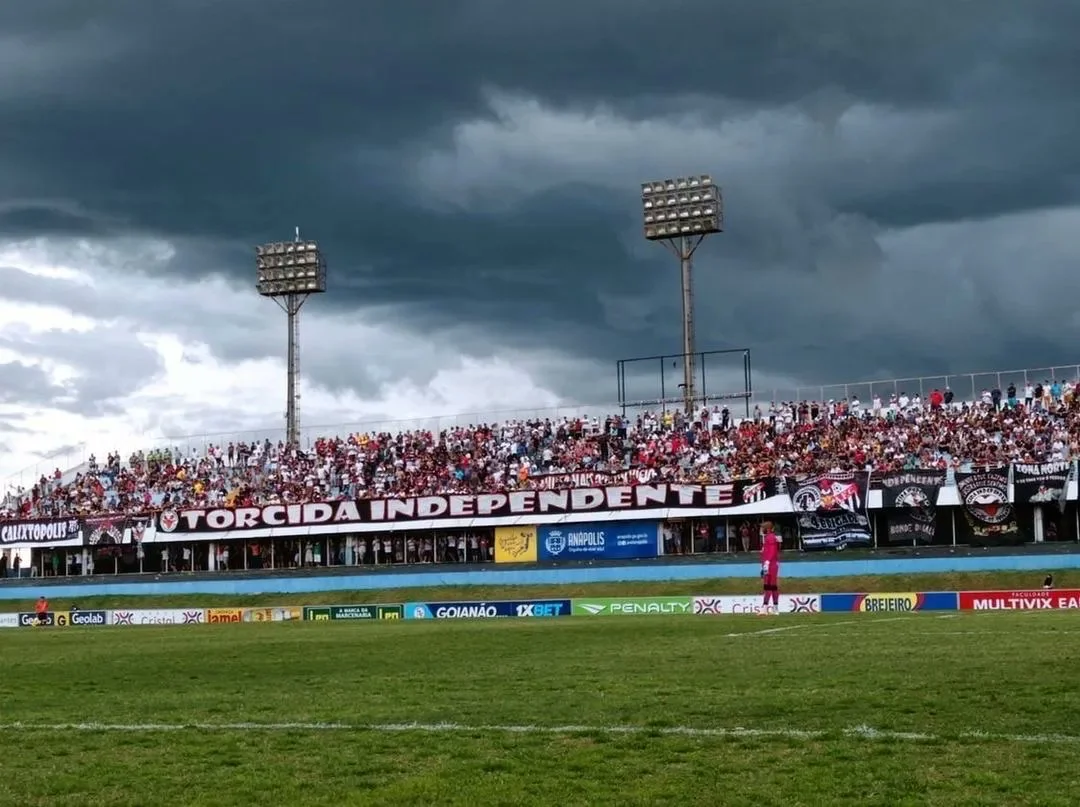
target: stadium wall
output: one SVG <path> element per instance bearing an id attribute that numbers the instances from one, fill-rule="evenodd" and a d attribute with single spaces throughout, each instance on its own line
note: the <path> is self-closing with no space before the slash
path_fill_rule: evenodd
<path id="1" fill-rule="evenodd" d="M 630 566 L 592 566 L 573 568 L 535 569 L 494 568 L 474 571 L 432 571 L 407 573 L 288 577 L 231 578 L 110 583 L 47 584 L 39 578 L 0 585 L 0 600 L 25 600 L 45 590 L 51 598 L 75 599 L 102 596 L 252 595 L 466 586 L 560 585 L 611 582 L 664 582 L 718 578 L 758 578 L 761 566 L 756 562 L 715 564 L 637 564 Z M 956 556 L 925 558 L 876 558 L 829 561 L 785 561 L 782 572 L 786 578 L 797 578 L 963 572 L 1020 571 L 1051 571 L 1080 568 L 1080 553 L 1050 554 L 1039 553 L 966 557 Z"/>

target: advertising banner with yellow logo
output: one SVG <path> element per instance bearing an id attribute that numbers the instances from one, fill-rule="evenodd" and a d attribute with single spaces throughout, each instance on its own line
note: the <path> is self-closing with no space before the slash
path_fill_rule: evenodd
<path id="1" fill-rule="evenodd" d="M 899 593 L 822 594 L 821 599 L 821 612 L 853 612 L 887 613 L 917 611 L 958 611 L 958 596 L 956 592 L 903 592 Z"/>
<path id="2" fill-rule="evenodd" d="M 55 612 L 55 625 L 59 627 L 80 626 L 103 626 L 108 623 L 107 612 L 101 610 L 83 611 L 76 611 L 67 612 Z"/>
<path id="3" fill-rule="evenodd" d="M 537 561 L 537 526 L 515 526 L 513 527 L 496 527 L 495 532 L 495 563 L 521 563 Z"/>
<path id="4" fill-rule="evenodd" d="M 90 611 L 86 612 L 78 611 L 73 612 L 65 611 L 57 611 L 50 614 L 51 622 L 46 619 L 44 624 L 59 627 L 64 627 L 88 625 L 93 626 L 107 624 L 106 611 Z"/>
<path id="5" fill-rule="evenodd" d="M 250 622 L 273 622 L 299 620 L 303 620 L 303 608 L 298 606 L 296 607 L 282 607 L 268 607 L 247 609 L 245 613 L 245 621 Z"/>

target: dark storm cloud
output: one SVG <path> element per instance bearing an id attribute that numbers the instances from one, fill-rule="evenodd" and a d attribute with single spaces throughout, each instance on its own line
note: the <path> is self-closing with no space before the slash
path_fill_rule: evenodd
<path id="1" fill-rule="evenodd" d="M 587 111 L 599 104 L 641 118 L 698 109 L 706 127 L 790 103 L 828 130 L 848 111 L 870 104 L 898 115 L 941 115 L 944 121 L 910 154 L 907 130 L 897 128 L 895 148 L 866 160 L 827 153 L 835 143 L 783 165 L 740 164 L 725 181 L 729 230 L 699 261 L 698 328 L 703 346 L 752 346 L 777 370 L 813 377 L 916 370 L 943 357 L 918 336 L 935 322 L 913 324 L 885 348 L 872 337 L 884 318 L 868 312 L 871 304 L 916 306 L 925 294 L 883 295 L 881 274 L 909 269 L 890 265 L 879 239 L 886 228 L 991 216 L 1076 202 L 1080 172 L 1080 110 L 1073 83 L 1080 72 L 1080 5 L 1064 0 L 899 3 L 687 0 L 676 5 L 620 0 L 510 4 L 495 1 L 377 4 L 259 0 L 213 3 L 130 1 L 93 4 L 73 2 L 8 3 L 0 7 L 0 60 L 8 67 L 0 96 L 0 234 L 156 233 L 179 239 L 180 253 L 160 270 L 192 277 L 227 272 L 246 282 L 251 271 L 249 243 L 288 235 L 298 223 L 328 248 L 335 294 L 319 304 L 345 309 L 378 308 L 429 331 L 471 324 L 466 347 L 483 353 L 504 344 L 549 344 L 605 360 L 677 349 L 678 286 L 665 254 L 626 245 L 636 228 L 637 166 L 627 166 L 618 191 L 567 177 L 520 202 L 485 208 L 431 204 L 408 173 L 428 148 L 447 146 L 458 122 L 492 115 L 484 92 L 493 87 L 560 107 Z M 956 327 L 979 334 L 1007 308 L 993 289 L 1005 267 L 986 263 L 980 299 L 958 310 Z M 955 362 L 1034 360 L 996 339 L 971 339 Z M 1025 270 L 1049 289 L 1054 282 L 1035 243 Z M 1064 355 L 1069 345 L 1035 332 L 1023 344 Z M 224 338 L 215 348 L 225 356 L 242 354 L 241 339 Z M 967 277 L 941 292 L 960 296 Z M 316 358 L 304 367 L 333 376 Z M 691 171 L 711 156 L 693 154 Z"/>
<path id="2" fill-rule="evenodd" d="M 58 232 L 81 236 L 94 236 L 106 234 L 108 228 L 103 222 L 93 216 L 79 213 L 64 206 L 27 200 L 0 209 L 0 235 L 18 235 L 24 233 L 53 233 Z"/>

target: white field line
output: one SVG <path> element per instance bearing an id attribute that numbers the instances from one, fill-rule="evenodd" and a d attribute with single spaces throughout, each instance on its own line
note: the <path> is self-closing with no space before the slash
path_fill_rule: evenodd
<path id="1" fill-rule="evenodd" d="M 724 638 L 734 638 L 752 636 L 771 635 L 795 630 L 818 629 L 827 629 L 835 627 L 860 624 L 869 624 L 902 621 L 919 618 L 911 615 L 906 616 L 871 619 L 854 619 L 832 622 L 801 624 L 724 634 Z"/>
<path id="2" fill-rule="evenodd" d="M 775 634 L 789 631 L 805 629 L 813 626 L 806 624 L 800 624 L 759 630 L 736 632 L 725 634 L 725 638 L 737 638 L 742 637 Z"/>
<path id="3" fill-rule="evenodd" d="M 936 630 L 934 631 L 906 631 L 900 636 L 948 636 L 987 635 L 1004 637 L 1014 635 L 1012 632 L 1004 630 Z M 1024 635 L 1040 634 L 1045 635 L 1062 635 L 1079 634 L 1080 630 L 1064 630 L 1040 629 L 1038 630 L 1025 630 Z M 882 639 L 882 634 L 864 634 L 864 638 L 868 638 L 876 641 Z"/>
<path id="4" fill-rule="evenodd" d="M 855 625 L 866 625 L 915 620 L 925 617 L 921 614 L 915 613 L 896 617 L 851 619 L 839 621 L 803 624 L 724 634 L 724 638 L 731 638 L 773 635 L 794 630 L 828 630 L 832 628 Z M 948 636 L 991 635 L 1004 636 L 1010 634 L 1008 630 L 970 629 L 966 630 L 905 630 L 900 636 Z M 1045 629 L 1029 630 L 1025 629 L 1025 634 L 1067 635 L 1080 633 L 1080 630 L 1071 630 Z M 862 633 L 854 631 L 844 634 L 856 638 L 876 640 L 882 639 L 883 633 Z M 954 618 L 959 614 L 950 614 L 936 617 L 941 619 Z M 970 612 L 971 615 L 1003 612 Z"/>
<path id="5" fill-rule="evenodd" d="M 879 623 L 903 621 L 914 619 L 919 617 L 915 615 L 906 615 L 904 616 L 882 618 L 866 620 L 869 623 Z M 830 623 L 832 624 L 846 624 L 848 623 Z M 823 623 L 826 624 L 831 624 L 829 623 Z"/>
<path id="6" fill-rule="evenodd" d="M 952 735 L 923 732 L 880 730 L 864 725 L 835 730 L 808 729 L 701 728 L 682 726 L 671 727 L 565 725 L 561 726 L 480 724 L 472 725 L 448 722 L 432 723 L 415 723 L 353 724 L 334 722 L 298 722 L 264 723 L 251 722 L 171 724 L 167 723 L 15 723 L 0 723 L 0 732 L 90 732 L 147 733 L 182 732 L 261 732 L 268 733 L 298 731 L 321 732 L 391 733 L 565 735 L 588 734 L 681 736 L 711 738 L 740 738 L 779 737 L 795 739 L 819 739 L 833 737 L 855 737 L 868 740 L 933 742 L 952 739 L 1037 744 L 1080 744 L 1080 736 L 1059 734 L 1015 734 L 974 731 L 960 732 Z"/>

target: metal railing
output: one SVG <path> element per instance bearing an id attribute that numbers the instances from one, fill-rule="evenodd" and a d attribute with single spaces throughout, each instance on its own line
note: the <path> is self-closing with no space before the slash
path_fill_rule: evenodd
<path id="1" fill-rule="evenodd" d="M 765 409 L 770 402 L 813 400 L 822 401 L 857 398 L 868 404 L 876 394 L 886 401 L 890 394 L 918 394 L 925 399 L 933 389 L 951 388 L 957 401 L 976 401 L 984 390 L 1000 389 L 1004 395 L 1010 383 L 1016 384 L 1018 397 L 1023 398 L 1025 384 L 1080 379 L 1079 365 L 929 376 L 757 390 L 752 393 L 751 402 Z M 601 418 L 618 412 L 620 408 L 616 403 L 579 404 L 548 407 L 451 414 L 409 419 L 370 419 L 346 423 L 309 425 L 301 429 L 300 446 L 309 449 L 318 438 L 361 433 L 429 430 L 436 432 L 456 427 L 528 419 L 554 419 L 584 416 Z M 283 424 L 277 427 L 164 437 L 139 442 L 141 450 L 172 449 L 186 453 L 205 451 L 208 446 L 240 442 L 284 441 L 286 432 Z M 92 452 L 83 443 L 5 478 L 2 492 L 7 493 L 18 487 L 30 488 L 43 474 L 49 476 L 58 467 L 69 473 L 95 452 L 100 462 L 116 446 L 103 446 Z M 627 415 L 633 417 L 645 410 L 663 408 L 653 405 L 628 404 Z M 740 403 L 733 410 L 733 417 L 741 416 Z M 120 448 L 125 462 L 128 455 Z M 681 408 L 673 405 L 667 409 Z"/>
<path id="2" fill-rule="evenodd" d="M 763 396 L 759 390 L 754 397 L 756 403 L 811 400 L 824 401 L 856 398 L 865 403 L 870 402 L 875 394 L 885 400 L 892 394 L 913 396 L 916 392 L 924 399 L 935 389 L 943 391 L 949 387 L 958 401 L 974 401 L 979 399 L 983 391 L 1001 390 L 1003 399 L 1010 384 L 1016 385 L 1018 399 L 1023 399 L 1025 386 L 1029 383 L 1033 385 L 1046 382 L 1077 381 L 1080 377 L 1080 364 L 1053 367 L 916 377 L 773 389 Z"/>
<path id="3" fill-rule="evenodd" d="M 28 489 L 37 484 L 42 476 L 52 479 L 58 467 L 63 473 L 62 481 L 70 481 L 74 476 L 74 472 L 85 464 L 91 453 L 86 443 L 70 446 L 51 453 L 35 463 L 4 477 L 0 489 L 0 497 L 16 492 L 19 488 Z"/>

